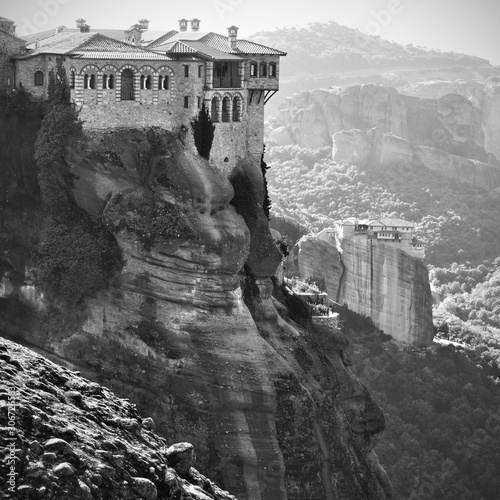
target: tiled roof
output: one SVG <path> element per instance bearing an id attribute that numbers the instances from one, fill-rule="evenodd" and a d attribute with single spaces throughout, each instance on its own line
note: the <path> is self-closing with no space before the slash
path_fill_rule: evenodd
<path id="1" fill-rule="evenodd" d="M 286 55 L 285 52 L 253 42 L 245 40 L 237 40 L 235 50 L 231 46 L 228 37 L 212 32 L 205 33 L 201 32 L 179 32 L 173 31 L 166 34 L 147 46 L 156 50 L 162 49 L 168 42 L 180 41 L 197 48 L 197 51 L 213 57 L 220 58 L 220 53 L 238 55 L 250 54 L 275 55 Z M 219 53 L 211 52 L 209 48 L 219 51 Z M 204 50 L 201 49 L 204 44 Z"/>
<path id="2" fill-rule="evenodd" d="M 39 41 L 31 45 L 32 50 L 23 57 L 29 57 L 39 54 L 60 54 L 82 59 L 104 59 L 127 60 L 172 60 L 169 56 L 141 48 L 137 46 L 116 40 L 98 33 L 86 32 L 87 33 L 69 31 L 71 32 L 62 32 Z"/>
<path id="3" fill-rule="evenodd" d="M 58 33 L 55 29 L 50 29 L 52 30 L 48 30 L 32 34 L 26 35 L 23 37 L 27 42 L 29 44 L 48 38 L 53 36 Z"/>
<path id="4" fill-rule="evenodd" d="M 137 46 L 123 42 L 99 34 L 95 34 L 86 41 L 67 53 L 69 55 L 73 57 L 96 59 L 152 60 L 172 60 L 167 55 L 147 50 Z"/>
<path id="5" fill-rule="evenodd" d="M 277 55 L 284 56 L 287 54 L 285 52 L 250 41 L 244 40 L 237 40 L 237 51 L 247 54 Z"/>
<path id="6" fill-rule="evenodd" d="M 200 41 L 192 41 L 184 43 L 187 45 L 200 55 L 208 57 L 212 59 L 223 59 L 227 60 L 231 59 L 238 60 L 242 59 L 240 56 L 222 51 L 208 45 Z"/>
<path id="7" fill-rule="evenodd" d="M 65 54 L 70 51 L 79 46 L 91 38 L 96 35 L 92 33 L 82 33 L 78 31 L 77 33 L 69 32 L 62 32 L 35 42 L 28 45 L 28 48 L 33 50 L 26 55 L 32 55 L 45 53 L 56 54 Z"/>
<path id="8" fill-rule="evenodd" d="M 180 53 L 184 54 L 188 53 L 191 54 L 195 54 L 196 50 L 188 44 L 178 41 L 173 41 L 152 49 L 159 52 Z"/>
<path id="9" fill-rule="evenodd" d="M 156 47 L 161 46 L 168 42 L 172 42 L 175 40 L 170 40 L 174 35 L 178 33 L 176 30 L 172 30 L 162 35 L 156 39 L 155 39 L 146 46 L 146 48 L 151 49 Z"/>

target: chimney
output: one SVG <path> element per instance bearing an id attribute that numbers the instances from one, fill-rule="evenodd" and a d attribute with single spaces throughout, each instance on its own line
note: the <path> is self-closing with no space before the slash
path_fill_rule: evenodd
<path id="1" fill-rule="evenodd" d="M 81 32 L 83 27 L 84 28 L 86 24 L 86 20 L 80 18 L 75 21 L 76 22 L 76 26 Z"/>
<path id="2" fill-rule="evenodd" d="M 62 26 L 58 26 L 56 29 L 56 33 L 60 33 L 64 31 L 65 27 L 64 25 L 60 25 Z"/>
<path id="3" fill-rule="evenodd" d="M 228 28 L 228 33 L 230 44 L 232 49 L 236 49 L 237 47 L 237 40 L 238 30 L 239 28 L 233 25 L 229 27 Z"/>
<path id="4" fill-rule="evenodd" d="M 148 30 L 149 28 L 149 21 L 145 19 L 142 19 L 137 22 L 142 30 Z"/>
<path id="5" fill-rule="evenodd" d="M 195 18 L 190 21 L 191 23 L 191 27 L 192 31 L 199 31 L 200 27 L 200 20 Z"/>
<path id="6" fill-rule="evenodd" d="M 90 31 L 90 25 L 86 24 L 81 28 L 80 29 L 81 32 L 85 32 L 86 33 Z"/>
<path id="7" fill-rule="evenodd" d="M 186 19 L 183 19 L 179 20 L 179 31 L 183 32 L 187 31 L 187 26 L 188 20 Z"/>

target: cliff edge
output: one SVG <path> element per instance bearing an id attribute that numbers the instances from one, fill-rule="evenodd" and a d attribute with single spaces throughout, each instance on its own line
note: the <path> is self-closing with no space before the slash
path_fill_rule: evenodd
<path id="1" fill-rule="evenodd" d="M 195 446 L 198 469 L 239 499 L 276 500 L 291 498 L 369 500 L 391 498 L 389 482 L 374 453 L 374 447 L 386 421 L 369 394 L 344 365 L 341 354 L 348 341 L 330 332 L 299 325 L 284 304 L 291 293 L 274 287 L 271 278 L 282 257 L 272 241 L 263 208 L 265 190 L 260 165 L 243 157 L 230 173 L 198 156 L 172 133 L 161 129 L 87 130 L 66 149 L 65 163 L 73 177 L 73 197 L 78 205 L 105 225 L 121 253 L 121 268 L 117 269 L 108 289 L 85 301 L 82 311 L 61 310 L 37 289 L 35 272 L 32 285 L 20 279 L 6 291 L 3 300 L 22 304 L 29 312 L 30 322 L 20 327 L 12 317 L 1 316 L 6 335 L 32 345 L 34 349 L 131 399 L 142 413 L 153 417 L 157 432 L 169 442 L 190 442 Z"/>

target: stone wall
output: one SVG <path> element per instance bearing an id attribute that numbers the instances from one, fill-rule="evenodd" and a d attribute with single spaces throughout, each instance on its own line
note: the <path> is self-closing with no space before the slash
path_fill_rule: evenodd
<path id="1" fill-rule="evenodd" d="M 9 57 L 11 55 L 19 52 L 21 45 L 17 39 L 7 34 L 0 33 L 0 90 L 4 90 L 10 87 L 13 83 L 13 72 Z"/>

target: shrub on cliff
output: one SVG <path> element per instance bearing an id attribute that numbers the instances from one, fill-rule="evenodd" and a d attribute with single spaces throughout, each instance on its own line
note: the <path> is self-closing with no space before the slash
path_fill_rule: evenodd
<path id="1" fill-rule="evenodd" d="M 38 265 L 39 282 L 51 299 L 55 299 L 67 305 L 75 305 L 106 286 L 115 266 L 113 241 L 100 221 L 91 217 L 74 203 L 71 193 L 72 177 L 64 158 L 69 141 L 80 134 L 82 126 L 75 108 L 70 101 L 70 92 L 62 62 L 58 60 L 55 74 L 50 74 L 48 111 L 42 123 L 35 145 L 35 157 L 37 164 L 42 203 L 46 216 L 40 236 L 38 247 L 35 251 Z"/>
<path id="2" fill-rule="evenodd" d="M 204 102 L 198 115 L 191 123 L 195 144 L 199 154 L 202 158 L 209 159 L 213 141 L 215 129 L 215 125 L 213 124 L 209 114 L 206 109 Z"/>

